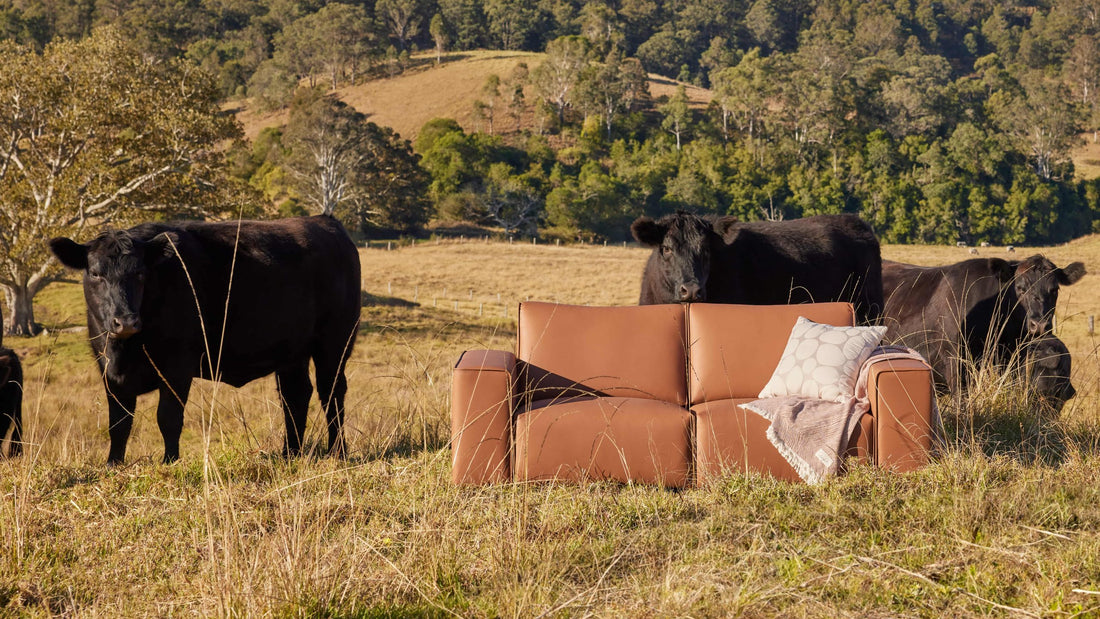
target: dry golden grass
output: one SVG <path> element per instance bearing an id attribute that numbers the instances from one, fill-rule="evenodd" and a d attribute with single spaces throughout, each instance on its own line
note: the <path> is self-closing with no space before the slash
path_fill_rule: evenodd
<path id="1" fill-rule="evenodd" d="M 421 53 L 414 56 L 414 66 L 404 73 L 392 78 L 382 78 L 338 89 L 337 96 L 377 124 L 391 127 L 404 137 L 413 141 L 424 123 L 434 118 L 453 118 L 467 131 L 488 130 L 479 126 L 473 115 L 473 101 L 485 98 L 481 90 L 490 74 L 495 74 L 506 80 L 516 65 L 522 62 L 532 69 L 542 62 L 545 54 L 519 51 L 468 51 L 445 54 L 443 65 L 434 65 L 434 53 Z M 248 139 L 253 140 L 266 127 L 286 124 L 289 112 L 259 113 L 245 101 L 233 103 Z M 672 95 L 680 83 L 651 73 L 649 89 L 654 98 Z M 711 98 L 710 91 L 685 83 L 689 98 L 695 108 L 704 108 Z M 512 122 L 502 111 L 496 122 L 498 131 L 510 130 Z M 526 128 L 531 126 L 530 117 L 524 120 Z"/>
<path id="2" fill-rule="evenodd" d="M 1096 140 L 1096 134 L 1089 132 L 1081 135 L 1079 144 L 1071 150 L 1070 155 L 1075 167 L 1075 174 L 1078 179 L 1085 180 L 1100 177 L 1100 141 Z"/>
<path id="3" fill-rule="evenodd" d="M 163 466 L 152 398 L 141 399 L 126 467 L 106 469 L 105 400 L 81 332 L 8 340 L 27 360 L 27 455 L 0 462 L 0 614 L 108 616 L 630 616 L 975 616 L 1006 615 L 1055 616 L 1100 613 L 1100 503 L 1096 352 L 1080 323 L 1100 302 L 1100 281 L 1092 274 L 1061 297 L 1058 326 L 1073 351 L 1078 394 L 1059 421 L 1040 421 L 1009 391 L 984 393 L 964 411 L 947 410 L 952 439 L 938 462 L 914 474 L 894 475 L 863 466 L 841 479 L 813 488 L 750 476 L 733 476 L 707 488 L 674 492 L 651 487 L 539 484 L 458 489 L 449 484 L 448 413 L 451 366 L 464 348 L 513 348 L 516 303 L 528 297 L 573 303 L 634 304 L 646 251 L 638 248 L 531 246 L 530 244 L 430 243 L 394 251 L 363 250 L 364 288 L 373 295 L 349 370 L 349 460 L 275 458 L 284 433 L 271 379 L 237 390 L 198 380 L 188 407 L 180 464 Z M 70 282 L 43 292 L 41 318 L 51 325 L 69 326 L 83 322 L 79 288 Z M 930 264 L 969 256 L 956 248 L 886 247 L 886 257 Z M 1077 258 L 1096 270 L 1100 238 L 1043 250 L 1060 265 Z M 311 442 L 319 442 L 316 403 L 311 413 Z"/>

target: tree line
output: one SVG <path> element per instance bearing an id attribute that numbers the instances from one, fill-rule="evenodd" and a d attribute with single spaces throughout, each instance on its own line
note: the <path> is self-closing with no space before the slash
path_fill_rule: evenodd
<path id="1" fill-rule="evenodd" d="M 1068 152 L 1083 134 L 1094 140 L 1100 127 L 1100 0 L 993 2 L 988 0 L 830 1 L 615 0 L 607 2 L 468 0 L 383 0 L 360 2 L 277 0 L 19 0 L 0 0 L 0 214 L 8 220 L 0 242 L 0 283 L 7 292 L 13 331 L 34 331 L 32 296 L 60 273 L 33 241 L 54 233 L 157 217 L 330 213 L 368 234 L 416 234 L 431 220 L 471 220 L 501 227 L 507 232 L 565 239 L 625 239 L 631 219 L 678 209 L 774 219 L 853 211 L 868 219 L 885 242 L 1040 244 L 1066 240 L 1093 230 L 1100 210 L 1100 183 L 1077 180 Z M 371 122 L 331 94 L 337 86 L 407 70 L 430 49 L 427 62 L 444 63 L 446 52 L 476 48 L 521 49 L 546 53 L 506 75 L 489 75 L 474 106 L 475 128 L 438 118 L 421 129 L 415 143 Z M 221 105 L 242 95 L 269 107 L 290 107 L 290 122 L 247 144 Z M 670 96 L 654 98 L 645 74 L 656 73 L 711 90 L 709 106 L 693 104 L 683 86 Z"/>

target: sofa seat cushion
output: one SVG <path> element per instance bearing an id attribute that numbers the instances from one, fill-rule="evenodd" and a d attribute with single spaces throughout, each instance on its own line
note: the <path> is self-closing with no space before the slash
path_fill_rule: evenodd
<path id="1" fill-rule="evenodd" d="M 688 411 L 671 403 L 641 398 L 607 397 L 579 397 L 570 399 L 534 402 L 528 410 L 517 415 L 515 425 L 515 480 L 605 480 L 658 484 L 668 487 L 684 487 L 690 482 L 691 457 L 691 416 Z"/>
<path id="2" fill-rule="evenodd" d="M 691 410 L 695 418 L 696 437 L 695 468 L 698 483 L 703 484 L 734 471 L 754 471 L 789 481 L 801 481 L 797 473 L 767 438 L 766 431 L 770 423 L 758 414 L 742 409 L 739 405 L 752 401 L 757 398 L 733 398 L 695 405 Z M 872 416 L 866 413 L 861 419 L 845 454 L 846 457 L 867 458 L 871 455 Z"/>
<path id="3" fill-rule="evenodd" d="M 528 400 L 537 400 L 567 395 L 598 395 L 659 400 L 687 405 L 685 326 L 685 309 L 679 305 L 664 305 L 617 307 L 588 307 L 524 301 L 520 306 L 518 348 L 522 386 L 517 395 Z"/>

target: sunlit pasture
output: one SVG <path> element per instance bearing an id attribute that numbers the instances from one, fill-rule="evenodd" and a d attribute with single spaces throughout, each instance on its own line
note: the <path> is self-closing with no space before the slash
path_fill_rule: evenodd
<path id="1" fill-rule="evenodd" d="M 708 487 L 677 492 L 647 487 L 539 484 L 456 490 L 449 482 L 449 373 L 462 349 L 513 348 L 517 305 L 525 299 L 620 305 L 636 303 L 646 250 L 635 247 L 441 241 L 396 249 L 362 249 L 364 301 L 362 328 L 349 369 L 347 461 L 310 457 L 287 461 L 277 456 L 284 432 L 272 378 L 239 389 L 198 381 L 188 406 L 179 464 L 164 466 L 153 395 L 140 399 L 126 466 L 107 470 L 106 400 L 87 346 L 82 295 L 77 281 L 53 284 L 38 296 L 38 319 L 50 330 L 43 336 L 4 340 L 24 358 L 27 378 L 25 402 L 27 454 L 0 462 L 0 610 L 36 615 L 447 616 L 631 615 L 760 616 L 1067 614 L 1100 610 L 1100 491 L 1094 483 L 1100 437 L 1100 360 L 1086 317 L 1100 313 L 1100 238 L 1086 238 L 1061 247 L 1016 250 L 1015 257 L 1041 251 L 1061 266 L 1079 259 L 1094 273 L 1061 293 L 1056 328 L 1073 353 L 1076 396 L 1057 420 L 1039 419 L 1005 392 L 966 406 L 965 419 L 949 396 L 941 400 L 949 428 L 948 444 L 934 465 L 904 477 L 859 466 L 847 477 L 814 489 L 744 474 Z M 973 257 L 962 247 L 887 246 L 883 257 L 930 265 Z M 316 400 L 310 417 L 311 444 L 322 445 Z M 1004 248 L 979 248 L 982 256 L 1010 256 Z"/>

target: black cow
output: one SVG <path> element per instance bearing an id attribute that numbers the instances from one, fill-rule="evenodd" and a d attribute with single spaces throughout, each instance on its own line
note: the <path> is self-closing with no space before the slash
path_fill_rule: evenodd
<path id="1" fill-rule="evenodd" d="M 969 368 L 986 360 L 1003 363 L 1018 355 L 1020 345 L 1030 336 L 1038 336 L 1050 329 L 1060 286 L 1073 284 L 1085 274 L 1084 264 L 1075 262 L 1061 269 L 1040 254 L 1021 261 L 1007 261 L 996 258 L 979 258 L 939 267 L 926 267 L 888 261 L 883 263 L 883 285 L 886 297 L 884 320 L 888 328 L 886 340 L 906 344 L 922 353 L 933 367 L 940 387 L 950 390 L 965 389 Z"/>
<path id="2" fill-rule="evenodd" d="M 164 462 L 178 460 L 184 408 L 194 376 L 238 386 L 275 372 L 286 425 L 285 453 L 292 455 L 300 451 L 312 389 L 309 376 L 310 359 L 315 365 L 317 388 L 326 417 L 330 452 L 340 456 L 345 451 L 342 430 L 346 388 L 345 365 L 354 344 L 361 305 L 360 266 L 357 249 L 342 226 L 332 217 L 320 216 L 275 221 L 149 223 L 126 230 L 104 232 L 85 245 L 60 237 L 49 241 L 52 252 L 68 267 L 85 270 L 83 281 L 91 346 L 102 372 L 108 397 L 111 446 L 108 463 L 123 462 L 137 395 L 159 389 L 157 420 L 165 445 Z"/>
<path id="3" fill-rule="evenodd" d="M 1059 413 L 1067 400 L 1075 395 L 1076 391 L 1071 382 L 1072 361 L 1070 352 L 1063 342 L 1055 336 L 1048 334 L 1026 343 L 1025 354 L 1027 371 L 1026 375 L 1029 391 L 1037 398 L 1044 408 L 1048 408 L 1055 414 Z"/>
<path id="4" fill-rule="evenodd" d="M 731 217 L 705 217 L 680 212 L 655 220 L 648 217 L 637 218 L 631 227 L 635 240 L 654 249 L 644 270 L 640 304 L 695 302 L 758 304 L 778 304 L 831 301 L 852 301 L 861 322 L 877 321 L 883 306 L 880 246 L 870 226 L 855 215 L 820 215 L 791 221 L 742 223 Z"/>
<path id="5" fill-rule="evenodd" d="M 22 415 L 23 371 L 18 355 L 11 349 L 0 347 L 0 445 L 7 434 L 9 426 L 12 428 L 8 452 L 10 456 L 16 456 L 22 453 Z"/>

